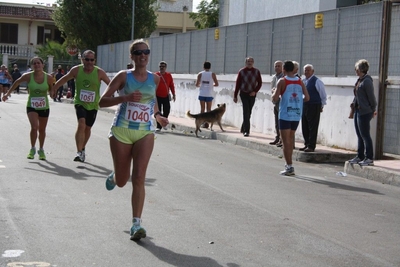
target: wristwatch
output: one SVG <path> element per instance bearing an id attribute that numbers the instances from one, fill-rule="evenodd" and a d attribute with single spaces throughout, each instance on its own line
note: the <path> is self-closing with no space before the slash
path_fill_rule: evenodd
<path id="1" fill-rule="evenodd" d="M 154 115 L 155 120 L 157 115 L 161 115 L 161 112 L 159 111 L 154 114 Z"/>

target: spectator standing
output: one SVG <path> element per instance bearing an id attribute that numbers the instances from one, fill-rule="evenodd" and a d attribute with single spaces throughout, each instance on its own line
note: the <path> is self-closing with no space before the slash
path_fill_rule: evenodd
<path id="1" fill-rule="evenodd" d="M 243 122 L 241 126 L 241 133 L 246 137 L 248 137 L 250 133 L 250 121 L 252 109 L 255 103 L 256 94 L 260 89 L 262 85 L 262 80 L 260 71 L 256 68 L 254 68 L 254 59 L 251 57 L 247 57 L 245 61 L 246 66 L 239 70 L 236 81 L 234 96 L 233 101 L 237 104 L 237 95 L 239 94 L 242 102 L 243 114 Z"/>
<path id="2" fill-rule="evenodd" d="M 272 97 L 273 101 L 277 101 L 280 96 L 281 99 L 279 109 L 279 125 L 280 133 L 283 144 L 283 154 L 286 162 L 284 170 L 279 173 L 282 175 L 291 176 L 296 174 L 292 165 L 292 158 L 294 143 L 294 136 L 300 121 L 303 107 L 303 101 L 305 102 L 309 100 L 309 96 L 307 90 L 299 77 L 295 76 L 294 71 L 294 65 L 292 61 L 285 61 L 283 67 L 284 71 L 286 75 L 278 81 L 276 89 Z"/>
<path id="3" fill-rule="evenodd" d="M 13 84 L 18 78 L 20 78 L 22 76 L 16 64 L 14 64 L 14 69 L 11 75 L 12 77 Z M 20 86 L 18 85 L 15 89 L 16 93 L 19 94 Z"/>
<path id="4" fill-rule="evenodd" d="M 276 133 L 275 140 L 269 144 L 273 145 L 276 145 L 281 144 L 280 134 L 279 127 L 279 108 L 280 98 L 275 102 L 273 102 L 274 106 L 274 111 L 275 129 Z M 272 78 L 271 85 L 272 91 L 272 95 L 275 91 L 278 80 L 284 76 L 282 66 L 283 68 L 283 62 L 278 60 L 274 64 L 275 74 Z"/>
<path id="5" fill-rule="evenodd" d="M 306 64 L 304 67 L 304 73 L 305 77 L 303 80 L 303 82 L 306 86 L 308 93 L 311 99 L 303 105 L 302 124 L 302 132 L 304 140 L 304 147 L 299 149 L 302 151 L 307 152 L 314 152 L 316 147 L 317 138 L 320 119 L 320 115 L 323 111 L 323 109 L 326 104 L 327 97 L 325 89 L 324 84 L 318 77 L 314 75 L 314 67 L 310 64 Z"/>
<path id="6" fill-rule="evenodd" d="M 60 103 L 63 96 L 63 85 L 62 83 L 58 89 L 57 88 L 57 93 L 55 95 L 54 100 L 56 103 L 57 99 Z M 57 72 L 55 75 L 55 77 L 56 81 L 60 80 L 64 75 L 63 73 L 62 66 L 60 65 L 58 65 Z"/>
<path id="7" fill-rule="evenodd" d="M 170 102 L 172 99 L 175 103 L 176 97 L 174 83 L 171 73 L 167 72 L 167 64 L 164 60 L 159 63 L 159 71 L 154 73 L 160 77 L 160 81 L 157 88 L 156 93 L 157 101 L 158 105 L 158 109 L 163 117 L 168 118 L 170 111 L 171 107 Z M 158 121 L 156 131 L 161 131 L 161 125 Z M 170 93 L 170 92 L 172 93 L 172 98 Z"/>
<path id="8" fill-rule="evenodd" d="M 71 93 L 71 98 L 74 99 L 75 95 L 75 80 L 73 79 L 69 79 L 67 83 Z M 70 70 L 70 66 L 67 66 L 67 74 Z"/>
<path id="9" fill-rule="evenodd" d="M 370 122 L 377 114 L 376 109 L 377 103 L 374 91 L 373 81 L 371 76 L 367 74 L 369 69 L 369 64 L 367 60 L 361 59 L 355 63 L 355 70 L 358 77 L 355 89 L 355 96 L 353 102 L 355 111 L 354 116 L 354 123 L 358 141 L 357 156 L 349 161 L 352 165 L 357 163 L 362 166 L 374 166 L 373 157 L 373 144 L 370 132 Z"/>
<path id="10" fill-rule="evenodd" d="M 211 111 L 212 103 L 212 102 L 214 98 L 214 89 L 213 91 L 214 86 L 219 86 L 219 83 L 217 79 L 216 74 L 210 71 L 211 67 L 211 63 L 207 61 L 202 65 L 204 70 L 197 74 L 196 87 L 200 87 L 199 90 L 199 96 L 198 98 L 200 102 L 200 112 L 202 113 Z M 208 124 L 203 124 L 206 125 Z"/>

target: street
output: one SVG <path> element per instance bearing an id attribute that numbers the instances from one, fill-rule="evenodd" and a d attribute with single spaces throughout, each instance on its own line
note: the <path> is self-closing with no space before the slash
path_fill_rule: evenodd
<path id="1" fill-rule="evenodd" d="M 112 170 L 112 162 L 107 135 L 113 118 L 112 111 L 100 110 L 86 149 L 86 163 L 73 162 L 76 152 L 74 137 L 77 123 L 73 104 L 51 102 L 45 149 L 47 161 L 40 161 L 37 156 L 32 160 L 25 158 L 30 148 L 29 137 L 30 126 L 26 114 L 26 94 L 14 95 L 5 103 L 0 101 L 0 131 L 2 139 L 0 151 L 0 266 L 184 266 L 207 267 L 226 266 L 230 267 L 249 266 L 400 266 L 400 188 L 353 176 L 340 177 L 335 173 L 343 170 L 343 165 L 302 163 L 294 162 L 296 177 L 279 176 L 285 162 L 278 157 L 215 140 L 197 138 L 192 134 L 168 130 L 156 135 L 155 146 L 146 176 L 146 198 L 142 220 L 148 236 L 137 243 L 128 239 L 131 225 L 131 183 L 109 192 L 105 188 L 105 179 Z"/>

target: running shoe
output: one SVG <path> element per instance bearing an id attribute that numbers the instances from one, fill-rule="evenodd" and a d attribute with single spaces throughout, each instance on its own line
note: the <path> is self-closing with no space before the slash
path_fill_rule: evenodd
<path id="1" fill-rule="evenodd" d="M 131 235 L 130 239 L 134 241 L 137 241 L 141 239 L 146 237 L 146 230 L 142 227 L 139 225 L 134 223 L 131 228 L 130 231 L 130 235 Z"/>
<path id="2" fill-rule="evenodd" d="M 374 164 L 373 160 L 366 158 L 364 160 L 359 162 L 358 164 L 361 166 L 374 166 Z"/>
<path id="3" fill-rule="evenodd" d="M 82 152 L 77 152 L 77 154 L 75 158 L 74 157 L 74 161 L 83 162 L 84 162 L 84 158 L 82 156 Z"/>
<path id="4" fill-rule="evenodd" d="M 44 151 L 45 150 L 41 149 L 39 151 L 38 149 L 39 160 L 46 160 L 46 156 Z"/>
<path id="5" fill-rule="evenodd" d="M 113 190 L 116 185 L 115 181 L 114 180 L 114 172 L 110 172 L 112 173 L 107 177 L 105 185 L 106 185 L 106 189 L 109 191 Z"/>
<path id="6" fill-rule="evenodd" d="M 348 163 L 353 164 L 357 164 L 361 162 L 363 160 L 361 159 L 357 156 L 356 157 L 348 161 Z"/>
<path id="7" fill-rule="evenodd" d="M 34 155 L 36 154 L 36 149 L 35 148 L 31 148 L 28 155 L 27 156 L 28 159 L 34 159 Z"/>
<path id="8" fill-rule="evenodd" d="M 295 175 L 294 168 L 295 167 L 290 167 L 286 165 L 285 166 L 285 170 L 281 171 L 280 174 L 283 175 L 287 176 L 291 176 Z"/>

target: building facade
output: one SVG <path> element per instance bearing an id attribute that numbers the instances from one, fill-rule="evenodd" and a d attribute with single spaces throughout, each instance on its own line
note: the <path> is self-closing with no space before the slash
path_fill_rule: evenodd
<path id="1" fill-rule="evenodd" d="M 193 20 L 189 18 L 189 13 L 192 12 L 193 0 L 157 0 L 157 29 L 152 33 L 150 37 L 156 37 L 176 33 L 180 33 L 188 31 L 192 31 L 196 29 L 195 25 Z"/>
<path id="2" fill-rule="evenodd" d="M 324 11 L 344 7 L 357 5 L 357 0 L 304 0 L 300 1 L 286 0 L 270 0 L 266 1 L 254 0 L 219 0 L 220 6 L 220 11 L 219 26 L 227 26 L 241 24 L 274 19 Z"/>
<path id="3" fill-rule="evenodd" d="M 7 3 L 0 2 L 0 54 L 2 57 L 2 61 L 5 65 L 17 63 L 22 71 L 26 69 L 29 63 L 29 59 L 35 56 L 36 46 L 44 44 L 48 40 L 54 40 L 62 43 L 63 39 L 60 32 L 55 25 L 55 24 L 51 17 L 51 14 L 54 10 L 55 6 L 48 6 L 29 4 Z"/>

